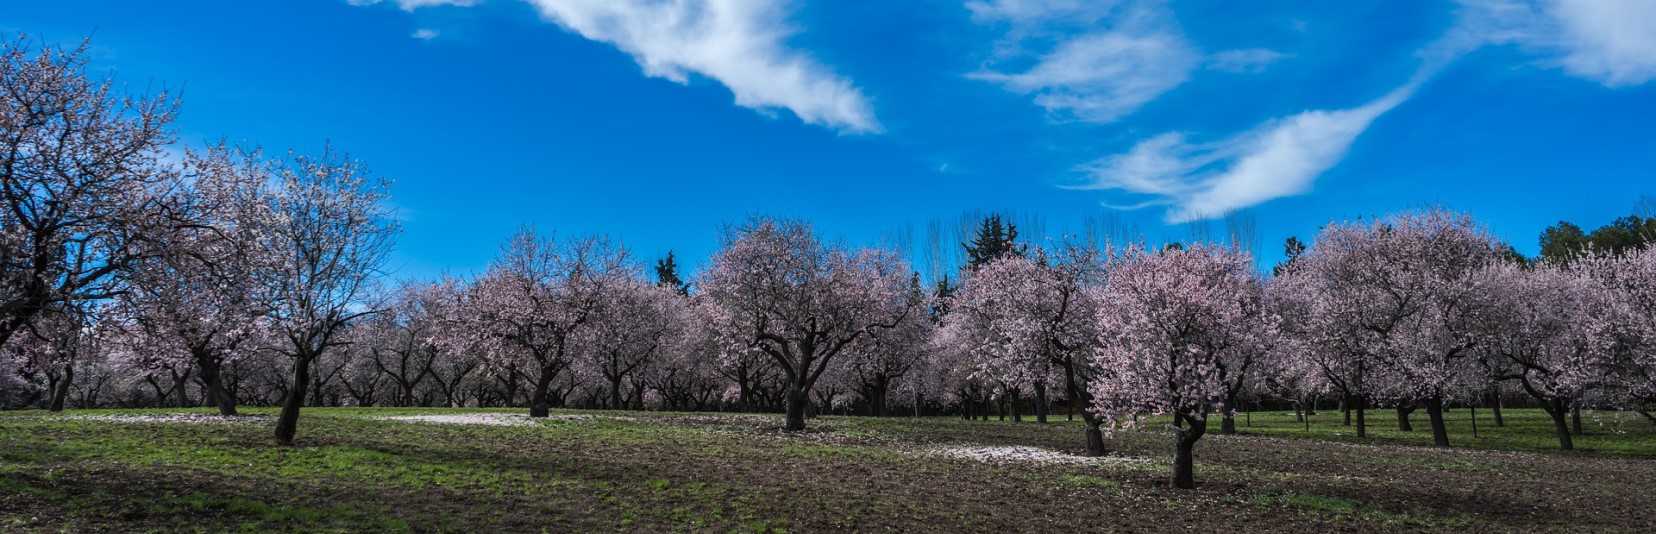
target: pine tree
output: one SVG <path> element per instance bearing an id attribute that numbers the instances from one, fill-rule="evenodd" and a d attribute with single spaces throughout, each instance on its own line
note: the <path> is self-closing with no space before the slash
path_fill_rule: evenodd
<path id="1" fill-rule="evenodd" d="M 659 286 L 673 288 L 682 296 L 689 296 L 689 284 L 683 280 L 679 275 L 674 253 L 670 250 L 664 258 L 657 260 L 655 270 Z"/>
<path id="2" fill-rule="evenodd" d="M 1307 251 L 1307 246 L 1295 236 L 1289 236 L 1284 243 L 1284 260 L 1273 268 L 1272 275 L 1279 276 L 1292 271 L 1301 257 Z"/>
<path id="3" fill-rule="evenodd" d="M 997 259 L 1014 256 L 1023 257 L 1026 251 L 1026 245 L 1017 243 L 1017 225 L 1005 222 L 999 214 L 991 214 L 984 218 L 972 241 L 964 245 L 968 258 L 968 267 L 974 270 Z"/>

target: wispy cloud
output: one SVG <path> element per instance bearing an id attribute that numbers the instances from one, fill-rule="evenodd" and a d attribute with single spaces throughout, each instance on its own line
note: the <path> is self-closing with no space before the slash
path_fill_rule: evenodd
<path id="1" fill-rule="evenodd" d="M 1191 143 L 1182 132 L 1162 134 L 1140 142 L 1125 154 L 1108 156 L 1082 167 L 1091 180 L 1074 188 L 1117 190 L 1151 198 L 1135 205 L 1113 207 L 1128 209 L 1166 205 L 1166 222 L 1177 223 L 1219 216 L 1230 210 L 1252 206 L 1269 200 L 1307 192 L 1317 177 L 1337 164 L 1374 120 L 1406 100 L 1419 85 L 1414 81 L 1364 105 L 1348 109 L 1308 111 L 1268 122 L 1243 133 L 1212 143 Z"/>
<path id="2" fill-rule="evenodd" d="M 787 0 L 524 0 L 548 21 L 591 40 L 610 44 L 631 56 L 647 75 L 687 84 L 693 75 L 705 76 L 727 87 L 734 95 L 736 105 L 764 112 L 785 108 L 805 122 L 851 133 L 876 133 L 882 130 L 868 98 L 851 82 L 805 54 L 785 45 L 796 29 L 788 24 Z M 391 0 L 406 11 L 440 5 L 473 6 L 478 0 Z M 354 5 L 374 4 L 386 0 L 347 0 Z"/>
<path id="3" fill-rule="evenodd" d="M 413 32 L 410 36 L 416 39 L 425 40 L 430 40 L 437 37 L 441 34 L 436 30 L 425 28 L 420 28 Z"/>
<path id="4" fill-rule="evenodd" d="M 1271 65 L 1290 56 L 1283 53 L 1261 48 L 1246 49 L 1221 51 L 1212 55 L 1207 62 L 1207 67 L 1214 70 L 1237 73 L 1261 73 Z"/>
<path id="5" fill-rule="evenodd" d="M 1656 2 L 1629 0 L 1461 0 L 1457 38 L 1451 41 L 1461 49 L 1470 49 L 1489 44 L 1514 44 L 1544 56 L 1547 62 L 1570 75 L 1613 87 L 1639 85 L 1656 79 Z"/>
<path id="6" fill-rule="evenodd" d="M 412 11 L 421 8 L 449 5 L 463 7 L 469 7 L 477 4 L 480 0 L 389 0 L 401 9 L 405 11 Z M 367 6 L 381 3 L 387 0 L 346 0 L 350 5 L 359 6 Z"/>
<path id="7" fill-rule="evenodd" d="M 1087 180 L 1074 188 L 1121 191 L 1141 200 L 1134 204 L 1114 207 L 1125 209 L 1166 206 L 1165 220 L 1172 223 L 1203 219 L 1275 199 L 1308 192 L 1317 178 L 1342 160 L 1354 142 L 1376 119 L 1406 101 L 1420 85 L 1457 58 L 1487 45 L 1514 44 L 1549 56 L 1551 63 L 1572 75 L 1613 87 L 1642 84 L 1656 77 L 1656 3 L 1603 0 L 1462 0 L 1455 25 L 1441 38 L 1418 51 L 1423 63 L 1411 81 L 1375 100 L 1353 108 L 1307 111 L 1265 122 L 1245 132 L 1212 142 L 1190 142 L 1185 133 L 1168 133 L 1145 139 L 1123 154 L 1107 156 L 1080 167 Z M 1217 70 L 1243 70 L 1280 59 L 1273 51 L 1243 51 L 1215 54 L 1208 65 Z"/>
<path id="8" fill-rule="evenodd" d="M 1184 83 L 1203 58 L 1201 52 L 1186 39 L 1169 9 L 1159 1 L 1120 2 L 1065 0 L 991 0 L 966 3 L 979 24 L 1005 27 L 1006 33 L 996 46 L 995 60 L 969 77 L 999 84 L 1010 91 L 1033 96 L 1035 102 L 1056 116 L 1094 122 L 1113 122 L 1131 114 L 1163 94 Z M 1023 65 L 1032 56 L 1035 60 L 1032 67 L 1007 69 L 1006 65 Z"/>

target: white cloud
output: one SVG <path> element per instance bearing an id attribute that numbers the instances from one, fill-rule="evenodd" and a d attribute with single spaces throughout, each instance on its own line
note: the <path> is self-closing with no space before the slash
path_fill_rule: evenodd
<path id="1" fill-rule="evenodd" d="M 1267 122 L 1247 132 L 1217 142 L 1202 144 L 1189 143 L 1183 133 L 1167 133 L 1142 141 L 1125 154 L 1105 157 L 1083 167 L 1092 182 L 1075 188 L 1113 190 L 1148 196 L 1149 200 L 1128 208 L 1167 205 L 1166 222 L 1177 223 L 1219 216 L 1229 210 L 1252 206 L 1273 199 L 1307 192 L 1315 179 L 1340 161 L 1357 138 L 1375 119 L 1408 99 L 1424 75 L 1412 82 L 1360 107 L 1337 110 L 1314 110 Z"/>
<path id="2" fill-rule="evenodd" d="M 1639 0 L 1462 0 L 1457 29 L 1447 41 L 1452 45 L 1448 53 L 1463 52 L 1488 44 L 1515 44 L 1546 57 L 1546 61 L 1570 75 L 1613 87 L 1639 85 L 1656 79 L 1656 2 Z"/>
<path id="3" fill-rule="evenodd" d="M 1656 78 L 1656 2 L 1631 0 L 1559 0 L 1547 10 L 1562 24 L 1561 41 L 1568 52 L 1560 61 L 1566 72 L 1613 87 L 1642 84 Z"/>
<path id="4" fill-rule="evenodd" d="M 441 34 L 436 30 L 424 28 L 419 28 L 411 34 L 411 37 L 422 40 L 430 40 L 437 37 Z"/>
<path id="5" fill-rule="evenodd" d="M 766 0 L 529 0 L 545 18 L 588 39 L 608 43 L 631 55 L 647 75 L 686 84 L 692 72 L 719 81 L 733 92 L 738 105 L 759 110 L 786 108 L 805 122 L 852 132 L 878 132 L 881 128 L 866 97 L 852 83 L 803 54 L 782 44 L 791 33 L 779 2 Z"/>
<path id="6" fill-rule="evenodd" d="M 1207 67 L 1214 70 L 1237 73 L 1258 73 L 1262 72 L 1271 65 L 1290 56 L 1272 50 L 1260 48 L 1221 51 L 1212 55 L 1207 63 Z"/>
<path id="7" fill-rule="evenodd" d="M 877 133 L 882 129 L 867 98 L 851 83 L 807 55 L 784 45 L 793 30 L 787 22 L 784 7 L 788 0 L 524 0 L 549 22 L 594 41 L 610 44 L 632 56 L 646 75 L 688 84 L 693 73 L 719 82 L 733 92 L 736 104 L 768 114 L 775 109 L 787 109 L 803 121 L 853 133 Z M 441 5 L 471 6 L 480 0 L 390 0 L 406 11 Z M 373 5 L 387 0 L 347 0 L 354 5 Z M 422 39 L 423 29 L 413 35 Z"/>
<path id="8" fill-rule="evenodd" d="M 1064 0 L 994 0 L 969 2 L 967 6 L 978 24 L 1005 26 L 1006 34 L 997 45 L 996 61 L 970 77 L 1000 84 L 1009 91 L 1032 96 L 1036 103 L 1055 115 L 1095 122 L 1113 122 L 1131 114 L 1163 94 L 1184 83 L 1201 61 L 1203 54 L 1186 39 L 1169 10 L 1159 1 L 1123 2 Z M 1032 57 L 1036 60 L 1031 68 L 1009 71 L 998 68 L 1004 63 L 1019 63 Z"/>

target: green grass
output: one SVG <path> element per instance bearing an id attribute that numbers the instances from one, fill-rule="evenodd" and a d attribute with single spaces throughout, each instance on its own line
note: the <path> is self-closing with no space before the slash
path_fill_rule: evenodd
<path id="1" fill-rule="evenodd" d="M 1340 412 L 1330 409 L 1312 416 L 1309 430 L 1289 412 L 1259 412 L 1251 415 L 1251 424 L 1246 424 L 1247 414 L 1237 414 L 1238 431 L 1246 433 L 1291 438 L 1310 438 L 1361 443 L 1382 443 L 1429 446 L 1432 442 L 1430 423 L 1424 410 L 1417 410 L 1411 417 L 1413 432 L 1399 431 L 1395 409 L 1374 409 L 1367 412 L 1367 438 L 1357 438 L 1355 426 L 1345 426 Z M 1464 407 L 1446 411 L 1445 424 L 1452 446 L 1494 450 L 1549 452 L 1560 451 L 1551 418 L 1539 409 L 1504 409 L 1504 427 L 1495 427 L 1491 410 L 1477 409 L 1477 435 L 1473 435 L 1472 412 Z M 1578 451 L 1607 455 L 1656 458 L 1656 428 L 1640 415 L 1628 412 L 1587 410 L 1583 412 L 1584 436 L 1573 436 L 1574 448 Z M 1209 427 L 1218 427 L 1215 420 Z"/>
<path id="2" fill-rule="evenodd" d="M 1109 440 L 1113 454 L 1140 459 L 1132 462 L 992 465 L 928 455 L 924 451 L 951 446 L 1031 446 L 1068 453 L 1081 449 L 1081 424 L 1059 418 L 1048 424 L 932 418 L 822 417 L 801 435 L 779 431 L 780 417 L 578 411 L 596 418 L 540 421 L 525 427 L 414 424 L 376 419 L 383 416 L 456 413 L 446 409 L 305 409 L 296 448 L 271 445 L 269 423 L 222 425 L 112 422 L 78 416 L 181 411 L 0 412 L 0 531 L 288 531 L 292 532 L 505 531 L 692 531 L 749 532 L 854 530 L 969 531 L 1090 530 L 1092 513 L 1110 512 L 1125 530 L 1158 530 L 1173 516 L 1188 516 L 1213 530 L 1233 529 L 1428 528 L 1635 530 L 1653 518 L 1642 497 L 1656 482 L 1656 429 L 1639 419 L 1591 413 L 1577 453 L 1554 452 L 1549 423 L 1537 410 L 1508 410 L 1506 429 L 1482 424 L 1475 439 L 1461 409 L 1451 413 L 1452 451 L 1433 449 L 1421 414 L 1413 434 L 1382 428 L 1392 411 L 1376 411 L 1371 439 L 1357 440 L 1332 412 L 1317 416 L 1308 432 L 1287 413 L 1255 413 L 1240 439 L 1217 435 L 1218 420 L 1197 448 L 1198 491 L 1166 489 L 1168 436 L 1156 420 Z M 1593 502 L 1612 512 L 1585 518 L 1558 502 Z M 1484 486 L 1504 488 L 1498 499 L 1459 497 Z M 246 409 L 245 414 L 270 417 L 274 409 Z"/>

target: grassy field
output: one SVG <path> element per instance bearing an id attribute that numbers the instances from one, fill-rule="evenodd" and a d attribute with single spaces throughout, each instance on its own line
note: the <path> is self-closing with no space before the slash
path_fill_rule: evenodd
<path id="1" fill-rule="evenodd" d="M 820 417 L 802 434 L 783 433 L 779 415 L 564 412 L 534 423 L 514 417 L 524 410 L 494 411 L 488 422 L 527 423 L 519 426 L 414 423 L 381 417 L 483 412 L 436 409 L 306 409 L 297 448 L 269 445 L 272 411 L 253 409 L 243 423 L 151 422 L 178 411 L 0 412 L 0 531 L 376 531 L 456 532 L 685 531 L 987 531 L 1329 531 L 1333 530 L 1640 531 L 1656 523 L 1648 495 L 1656 485 L 1656 427 L 1631 414 L 1588 413 L 1578 452 L 1558 453 L 1543 413 L 1509 409 L 1506 428 L 1496 428 L 1481 410 L 1479 437 L 1472 437 L 1466 410 L 1451 412 L 1452 449 L 1432 449 L 1423 413 L 1411 433 L 1397 432 L 1393 411 L 1375 410 L 1373 438 L 1358 441 L 1333 412 L 1317 416 L 1309 433 L 1285 413 L 1255 413 L 1235 437 L 1212 434 L 1197 445 L 1198 490 L 1178 491 L 1166 488 L 1171 439 L 1156 423 L 1110 439 L 1111 458 L 1077 458 L 1083 438 L 1079 422 L 968 422 L 953 418 Z"/>

